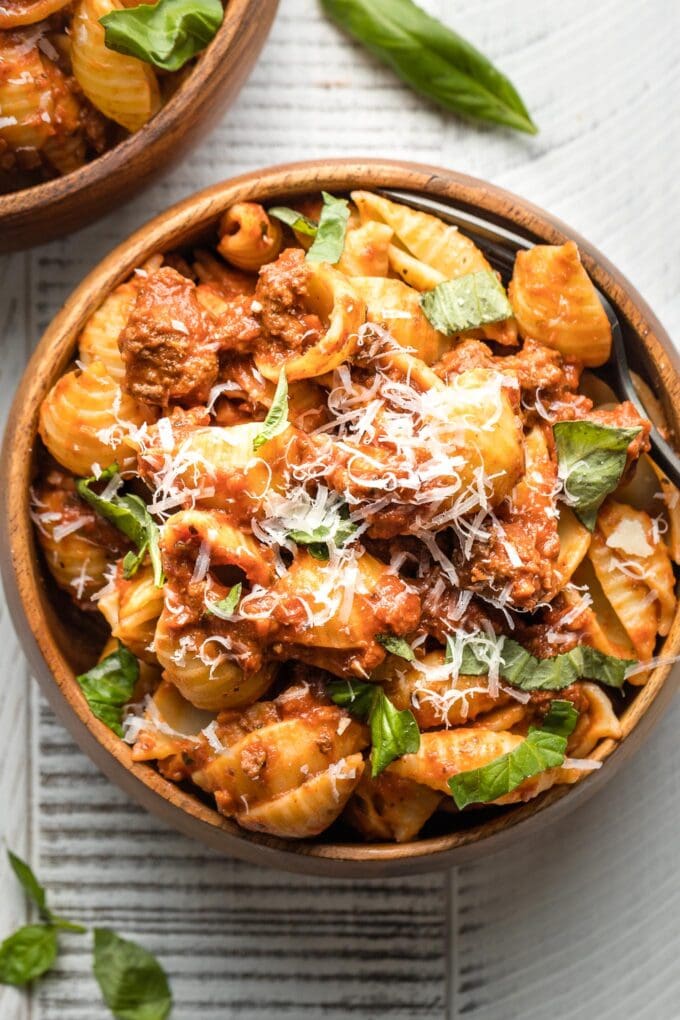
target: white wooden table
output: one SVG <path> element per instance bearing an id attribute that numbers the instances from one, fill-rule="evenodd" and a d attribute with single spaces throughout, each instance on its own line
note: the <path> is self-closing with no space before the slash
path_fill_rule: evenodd
<path id="1" fill-rule="evenodd" d="M 447 874 L 372 883 L 307 879 L 257 869 L 208 853 L 147 816 L 101 776 L 54 720 L 31 681 L 3 605 L 0 620 L 0 828 L 8 844 L 28 857 L 47 884 L 57 911 L 138 937 L 161 957 L 173 980 L 176 1020 L 342 1020 L 379 1018 L 570 1020 L 676 1020 L 680 1015 L 680 893 L 678 861 L 680 830 L 680 702 L 676 702 L 641 753 L 588 805 L 536 841 Z M 676 0 L 457 0 L 426 3 L 498 62 L 519 88 L 542 130 L 536 139 L 468 126 L 427 106 L 327 23 L 314 0 L 283 0 L 274 30 L 253 76 L 217 131 L 162 183 L 104 221 L 60 243 L 0 260 L 0 406 L 5 414 L 18 378 L 42 329 L 71 289 L 111 246 L 156 212 L 199 187 L 247 169 L 302 157 L 368 155 L 408 158 L 457 168 L 515 190 L 555 213 L 601 248 L 637 286 L 673 334 L 680 332 L 680 192 L 678 123 L 680 7 Z M 91 976 L 88 939 L 70 936 L 56 972 L 30 995 L 0 988 L 0 1020 L 103 1020 L 107 1015 Z M 0 934 L 25 920 L 27 910 L 4 863 L 1 867 Z"/>

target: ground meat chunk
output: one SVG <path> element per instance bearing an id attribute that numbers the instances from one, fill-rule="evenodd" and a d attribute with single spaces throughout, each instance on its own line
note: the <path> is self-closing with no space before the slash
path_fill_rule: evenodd
<path id="1" fill-rule="evenodd" d="M 539 389 L 553 391 L 577 389 L 580 376 L 580 367 L 573 363 L 565 362 L 559 352 L 531 339 L 527 339 L 518 353 L 504 356 L 494 356 L 488 345 L 476 340 L 465 340 L 452 350 L 447 352 L 435 368 L 435 372 L 442 378 L 478 367 L 488 368 L 516 374 L 521 390 L 534 392 Z"/>
<path id="2" fill-rule="evenodd" d="M 477 588 L 493 597 L 505 593 L 510 605 L 521 610 L 533 610 L 538 603 L 549 598 L 555 589 L 556 581 L 555 569 L 560 549 L 556 512 L 557 463 L 548 456 L 547 435 L 536 428 L 527 438 L 525 445 L 527 461 L 525 475 L 513 489 L 510 499 L 502 504 L 490 526 L 486 526 L 489 538 L 475 540 L 467 558 L 461 551 L 453 558 L 465 587 Z"/>
<path id="3" fill-rule="evenodd" d="M 316 342 L 322 331 L 322 323 L 318 316 L 309 312 L 306 306 L 308 294 L 308 283 L 311 271 L 304 258 L 304 253 L 298 249 L 286 249 L 277 260 L 262 267 L 255 293 L 255 307 L 261 306 L 260 318 L 262 326 L 263 342 L 268 345 L 274 344 L 288 351 L 297 351 Z"/>
<path id="4" fill-rule="evenodd" d="M 119 336 L 119 346 L 126 369 L 125 388 L 134 398 L 147 403 L 165 406 L 176 403 L 186 406 L 207 402 L 210 390 L 216 380 L 219 366 L 216 345 L 208 336 L 205 315 L 195 295 L 195 284 L 170 267 L 164 267 L 148 277 L 139 288 L 134 306 L 125 327 Z"/>

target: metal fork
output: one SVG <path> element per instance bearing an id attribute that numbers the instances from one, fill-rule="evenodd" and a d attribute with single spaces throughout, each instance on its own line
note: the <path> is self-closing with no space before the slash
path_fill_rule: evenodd
<path id="1" fill-rule="evenodd" d="M 420 211 L 432 214 L 460 228 L 475 241 L 484 252 L 492 266 L 499 271 L 506 282 L 511 277 L 516 251 L 531 249 L 533 241 L 500 225 L 440 200 L 401 190 L 379 189 L 380 195 Z M 630 401 L 642 416 L 648 417 L 648 413 L 636 390 L 630 372 L 629 351 L 634 352 L 637 373 L 650 384 L 648 365 L 641 362 L 643 356 L 639 344 L 633 347 L 636 335 L 632 328 L 623 329 L 615 311 L 607 297 L 596 287 L 598 295 L 610 322 L 612 333 L 612 347 L 609 361 L 597 371 L 611 387 L 619 399 Z M 650 439 L 654 459 L 675 486 L 680 488 L 680 456 L 653 424 Z"/>

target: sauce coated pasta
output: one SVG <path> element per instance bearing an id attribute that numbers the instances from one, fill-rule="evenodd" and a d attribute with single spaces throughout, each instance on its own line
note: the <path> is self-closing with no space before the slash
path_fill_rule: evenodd
<path id="1" fill-rule="evenodd" d="M 135 10 L 149 0 L 98 0 L 12 0 L 0 4 L 0 192 L 24 188 L 76 170 L 145 125 L 180 84 L 182 76 L 177 70 L 165 71 L 151 45 L 163 41 L 163 51 L 172 53 L 177 44 L 183 45 L 182 63 L 205 46 L 205 39 L 193 46 L 191 35 L 180 24 L 177 41 L 168 35 L 170 22 L 161 23 L 166 0 L 156 0 L 158 24 L 153 25 Z M 216 31 L 222 19 L 221 0 L 213 0 L 211 7 L 212 31 Z M 132 56 L 126 42 L 126 33 L 133 31 L 140 44 Z M 111 17 L 117 22 L 110 30 Z"/>
<path id="2" fill-rule="evenodd" d="M 610 324 L 574 244 L 538 246 L 518 255 L 511 280 L 502 280 L 472 240 L 440 220 L 364 191 L 347 198 L 312 196 L 290 208 L 239 202 L 220 219 L 215 249 L 167 253 L 153 257 L 104 299 L 82 330 L 78 360 L 46 396 L 40 412 L 41 459 L 32 494 L 37 537 L 55 583 L 89 614 L 100 612 L 111 632 L 99 664 L 79 679 L 93 712 L 131 744 L 134 761 L 154 762 L 164 777 L 199 792 L 243 828 L 285 838 L 310 838 L 338 824 L 366 839 L 406 841 L 451 823 L 451 814 L 524 802 L 556 784 L 573 784 L 600 766 L 598 747 L 622 735 L 618 716 L 630 685 L 640 685 L 676 610 L 678 494 L 648 456 L 650 424 L 591 373 L 610 356 Z M 99 681 L 116 678 L 116 700 Z"/>

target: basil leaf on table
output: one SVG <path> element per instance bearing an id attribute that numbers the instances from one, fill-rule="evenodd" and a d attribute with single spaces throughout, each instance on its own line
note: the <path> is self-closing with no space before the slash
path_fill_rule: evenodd
<path id="1" fill-rule="evenodd" d="M 513 313 L 504 288 L 492 270 L 482 270 L 443 282 L 421 296 L 420 305 L 425 315 L 434 328 L 446 335 L 450 335 L 509 318 Z"/>
<path id="2" fill-rule="evenodd" d="M 617 487 L 625 469 L 628 446 L 640 431 L 640 427 L 616 428 L 585 420 L 556 422 L 552 427 L 557 451 L 559 475 L 562 480 L 568 503 L 584 526 L 592 532 L 596 523 L 597 513 L 607 495 Z"/>
<path id="3" fill-rule="evenodd" d="M 47 924 L 34 924 L 25 926 L 17 930 L 0 944 L 0 984 L 24 985 L 45 973 L 53 966 L 58 952 L 57 932 L 54 926 Z"/>
<path id="4" fill-rule="evenodd" d="M 119 736 L 123 737 L 122 718 L 123 706 L 131 700 L 139 675 L 139 665 L 136 657 L 118 641 L 118 649 L 103 659 L 87 672 L 76 677 L 93 714 Z"/>
<path id="5" fill-rule="evenodd" d="M 565 653 L 543 659 L 536 658 L 513 639 L 502 637 L 497 639 L 500 650 L 499 672 L 502 678 L 512 685 L 525 691 L 540 690 L 561 690 L 577 680 L 587 678 L 620 689 L 623 685 L 628 668 L 636 664 L 636 660 L 621 659 L 604 653 L 589 646 L 580 645 Z M 462 636 L 463 643 L 462 648 L 456 649 L 456 636 L 447 636 L 447 649 L 445 659 L 449 663 L 460 657 L 459 673 L 463 675 L 478 676 L 488 672 L 490 639 L 485 633 Z"/>
<path id="6" fill-rule="evenodd" d="M 290 227 L 296 232 L 311 237 L 315 237 L 317 233 L 318 227 L 310 218 L 295 210 L 287 207 L 272 207 L 268 209 L 268 214 L 279 220 Z"/>
<path id="7" fill-rule="evenodd" d="M 332 701 L 368 723 L 371 731 L 371 774 L 374 779 L 394 760 L 404 755 L 417 752 L 420 745 L 420 732 L 415 718 L 409 710 L 398 711 L 387 697 L 379 684 L 352 680 L 339 680 L 330 682 L 327 686 Z"/>
<path id="8" fill-rule="evenodd" d="M 349 204 L 347 200 L 335 197 L 326 192 L 322 192 L 323 205 L 313 244 L 306 254 L 306 260 L 314 263 L 327 262 L 333 265 L 339 261 L 343 251 L 347 226 L 349 218 Z"/>
<path id="9" fill-rule="evenodd" d="M 323 8 L 338 25 L 357 39 L 377 57 L 393 69 L 412 89 L 449 110 L 471 119 L 500 124 L 532 135 L 538 131 L 515 87 L 486 57 L 458 34 L 428 14 L 410 0 L 322 0 Z"/>
<path id="10" fill-rule="evenodd" d="M 176 71 L 208 45 L 220 27 L 224 16 L 224 11 L 221 0 L 159 0 L 153 5 L 145 4 L 121 10 L 112 10 L 99 19 L 105 30 L 105 44 L 107 48 L 142 60 L 167 71 Z"/>
<path id="11" fill-rule="evenodd" d="M 157 960 L 148 950 L 131 941 L 123 939 L 109 929 L 96 928 L 94 932 L 94 955 L 93 970 L 106 1004 L 118 1020 L 165 1020 L 169 1015 L 172 1005 L 172 997 L 166 974 Z"/>
<path id="12" fill-rule="evenodd" d="M 515 749 L 479 768 L 459 773 L 447 781 L 457 807 L 461 809 L 472 803 L 490 803 L 516 789 L 523 781 L 554 767 L 561 766 L 565 759 L 567 737 L 539 729 L 530 729 L 526 738 Z"/>
<path id="13" fill-rule="evenodd" d="M 118 466 L 114 463 L 97 477 L 93 476 L 76 480 L 76 488 L 79 496 L 132 541 L 137 547 L 137 553 L 128 552 L 123 561 L 124 578 L 128 579 L 134 575 L 148 551 L 153 570 L 154 582 L 157 587 L 162 587 L 164 582 L 159 541 L 159 530 L 143 501 L 135 494 L 114 495 L 105 499 L 90 488 L 94 483 L 110 481 L 118 472 Z"/>
<path id="14" fill-rule="evenodd" d="M 8 858 L 11 866 L 24 891 L 28 897 L 39 909 L 43 913 L 47 912 L 46 897 L 46 893 L 44 888 L 39 882 L 33 871 L 29 865 L 8 849 Z"/>
<path id="15" fill-rule="evenodd" d="M 46 898 L 46 891 L 40 883 L 29 865 L 10 850 L 7 853 L 9 862 L 27 897 L 37 906 L 43 919 L 55 928 L 76 933 L 83 933 L 87 930 L 82 926 L 69 921 L 56 915 L 48 908 Z"/>
<path id="16" fill-rule="evenodd" d="M 268 441 L 278 435 L 285 430 L 288 424 L 288 386 L 286 377 L 285 368 L 281 368 L 273 400 L 268 413 L 262 425 L 262 429 L 253 440 L 253 450 L 256 451 Z"/>
<path id="17" fill-rule="evenodd" d="M 208 611 L 219 618 L 228 618 L 232 616 L 237 606 L 241 596 L 243 584 L 239 582 L 231 588 L 227 595 L 221 600 L 213 604 L 207 605 Z"/>
<path id="18" fill-rule="evenodd" d="M 376 641 L 384 647 L 387 651 L 408 661 L 412 661 L 416 658 L 412 648 L 405 639 L 388 634 L 377 634 Z"/>

